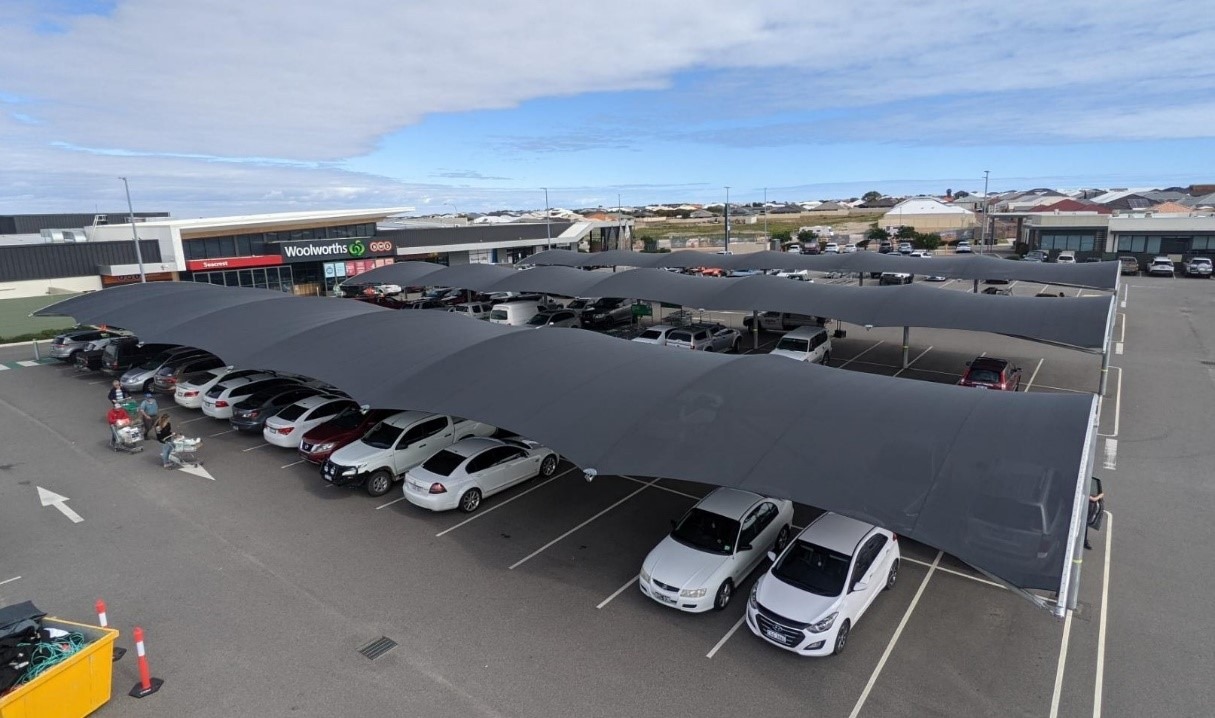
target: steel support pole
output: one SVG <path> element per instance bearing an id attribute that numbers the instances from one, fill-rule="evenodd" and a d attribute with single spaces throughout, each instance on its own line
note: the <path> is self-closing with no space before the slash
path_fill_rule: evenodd
<path id="1" fill-rule="evenodd" d="M 752 351 L 758 350 L 759 328 L 758 310 L 753 310 L 752 315 L 752 325 L 751 330 L 753 342 Z"/>
<path id="2" fill-rule="evenodd" d="M 130 194 L 128 181 L 126 177 L 118 178 L 123 182 L 129 209 L 129 218 L 132 229 L 132 235 L 135 247 L 135 251 L 139 270 L 140 282 L 146 284 L 146 278 L 139 240 L 136 229 L 132 202 Z"/>
<path id="3" fill-rule="evenodd" d="M 979 281 L 978 279 L 974 279 L 973 284 L 973 291 L 974 293 L 978 293 L 979 289 Z"/>
<path id="4" fill-rule="evenodd" d="M 909 335 L 910 337 L 909 327 L 904 326 L 903 329 L 902 354 L 902 368 L 905 369 L 909 367 Z"/>
<path id="5" fill-rule="evenodd" d="M 1103 346 L 1102 359 L 1100 374 L 1098 395 L 1106 396 L 1109 370 L 1110 352 L 1112 344 L 1112 334 L 1116 316 L 1117 299 L 1119 295 L 1120 275 L 1116 283 L 1114 293 L 1110 298 L 1110 305 L 1107 316 L 1107 324 Z"/>

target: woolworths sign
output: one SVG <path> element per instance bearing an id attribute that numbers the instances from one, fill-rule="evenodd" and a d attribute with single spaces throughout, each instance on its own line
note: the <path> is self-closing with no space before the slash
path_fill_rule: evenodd
<path id="1" fill-rule="evenodd" d="M 385 240 L 360 239 L 320 240 L 310 240 L 283 242 L 279 245 L 282 258 L 285 262 L 297 262 L 342 259 L 358 259 L 370 256 L 379 256 L 391 254 L 394 250 L 393 242 Z"/>

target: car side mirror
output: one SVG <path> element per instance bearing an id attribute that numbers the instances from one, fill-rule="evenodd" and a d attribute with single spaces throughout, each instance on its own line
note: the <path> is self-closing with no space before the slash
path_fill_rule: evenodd
<path id="1" fill-rule="evenodd" d="M 747 543 L 740 546 L 738 550 L 741 551 L 749 551 L 753 549 L 753 547 L 751 544 Z"/>
<path id="2" fill-rule="evenodd" d="M 868 587 L 868 583 L 864 581 L 860 581 L 855 584 L 852 589 L 854 592 L 859 591 L 865 591 Z"/>
<path id="3" fill-rule="evenodd" d="M 774 551 L 767 551 L 767 557 L 771 562 L 775 563 L 778 554 Z"/>

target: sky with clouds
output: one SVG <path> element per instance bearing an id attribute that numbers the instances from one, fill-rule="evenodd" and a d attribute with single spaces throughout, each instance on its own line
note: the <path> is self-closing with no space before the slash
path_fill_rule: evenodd
<path id="1" fill-rule="evenodd" d="M 119 176 L 129 177 L 137 209 L 169 210 L 178 216 L 355 207 L 414 206 L 422 213 L 543 207 L 545 186 L 554 207 L 722 201 L 727 184 L 734 201 L 816 199 L 856 196 L 870 189 L 896 194 L 982 188 L 983 170 L 990 170 L 992 188 L 1163 186 L 1215 181 L 1215 15 L 1136 0 L 983 2 L 879 0 L 812 5 L 801 0 L 638 0 L 553 2 L 306 0 L 2 0 L 0 15 L 0 213 L 115 211 L 126 205 Z"/>

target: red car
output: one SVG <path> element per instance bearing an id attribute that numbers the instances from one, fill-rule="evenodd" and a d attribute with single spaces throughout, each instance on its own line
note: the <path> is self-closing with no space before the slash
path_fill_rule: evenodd
<path id="1" fill-rule="evenodd" d="M 353 408 L 339 414 L 332 419 L 312 429 L 302 436 L 298 451 L 304 460 L 317 464 L 323 464 L 334 451 L 360 438 L 382 420 L 396 413 L 398 410 L 373 409 L 365 412 L 358 408 Z"/>
<path id="2" fill-rule="evenodd" d="M 1007 360 L 991 357 L 979 357 L 968 363 L 967 370 L 958 384 L 964 386 L 1009 391 L 1018 391 L 1023 371 Z"/>

